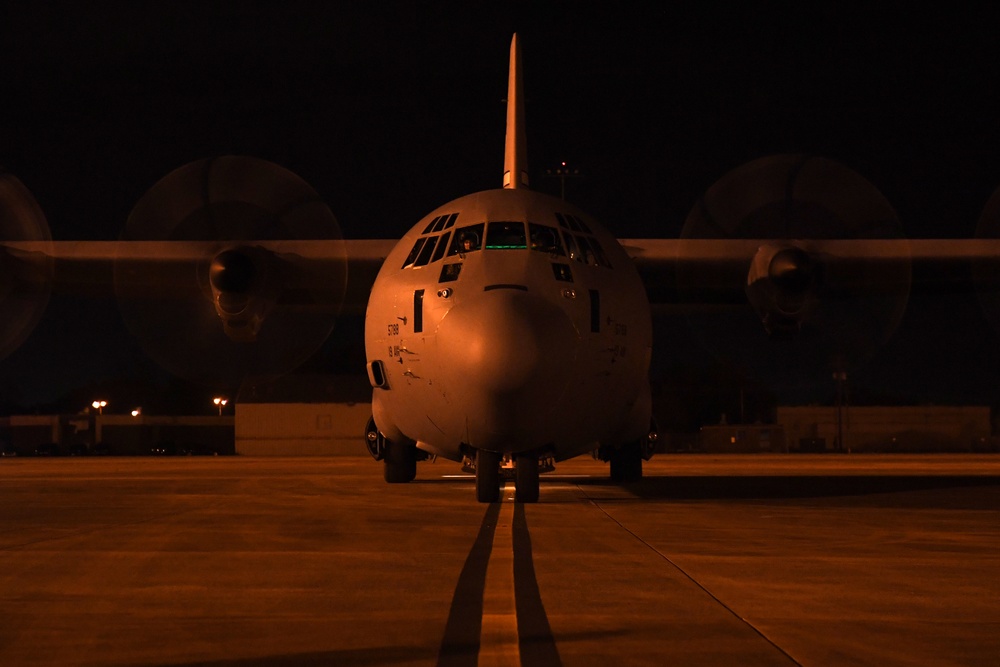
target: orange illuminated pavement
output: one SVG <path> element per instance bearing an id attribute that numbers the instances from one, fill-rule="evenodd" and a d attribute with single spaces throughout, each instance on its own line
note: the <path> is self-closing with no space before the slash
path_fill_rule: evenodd
<path id="1" fill-rule="evenodd" d="M 473 481 L 450 462 L 422 463 L 412 484 L 386 486 L 378 463 L 355 457 L 285 459 L 240 457 L 0 459 L 0 665 L 254 665 L 699 664 L 990 664 L 1000 650 L 1000 456 L 659 456 L 646 466 L 646 479 L 628 487 L 609 484 L 606 465 L 584 458 L 557 465 L 555 475 L 543 475 L 539 504 L 516 505 L 506 491 L 497 505 L 476 504 Z"/>

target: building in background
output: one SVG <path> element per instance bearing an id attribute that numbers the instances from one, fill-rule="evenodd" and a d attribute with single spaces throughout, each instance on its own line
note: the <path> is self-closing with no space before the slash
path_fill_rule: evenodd
<path id="1" fill-rule="evenodd" d="M 852 407 L 838 411 L 835 406 L 808 406 L 804 407 L 778 407 L 777 422 L 783 428 L 790 451 L 909 452 L 951 452 L 996 451 L 996 444 L 992 437 L 991 409 L 984 406 L 950 406 Z"/>
<path id="2" fill-rule="evenodd" d="M 11 416 L 0 419 L 0 444 L 5 454 L 232 454 L 255 456 L 366 455 L 365 427 L 371 415 L 370 390 L 367 378 L 307 376 L 244 390 L 235 403 L 235 415 L 165 416 L 101 414 Z M 838 409 L 834 406 L 808 406 L 804 407 L 778 407 L 776 423 L 706 425 L 696 432 L 661 432 L 658 450 L 664 452 L 748 453 L 843 452 L 917 453 L 924 452 L 1000 452 L 1000 439 L 993 435 L 991 408 L 982 406 L 854 407 Z"/>
<path id="3" fill-rule="evenodd" d="M 235 445 L 237 454 L 258 456 L 367 455 L 364 436 L 366 423 L 371 416 L 371 386 L 366 376 L 293 375 L 265 385 L 244 387 L 236 404 Z"/>

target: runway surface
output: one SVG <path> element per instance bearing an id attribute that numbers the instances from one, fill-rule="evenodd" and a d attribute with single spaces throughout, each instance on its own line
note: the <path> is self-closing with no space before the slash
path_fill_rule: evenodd
<path id="1" fill-rule="evenodd" d="M 385 486 L 379 465 L 366 458 L 113 458 L 0 460 L 0 665 L 578 665 L 995 664 L 1000 652 L 1000 456 L 659 456 L 646 466 L 646 479 L 628 487 L 609 484 L 606 465 L 584 458 L 557 465 L 556 475 L 543 475 L 540 503 L 475 503 L 473 481 L 450 462 L 421 463 L 415 483 Z"/>

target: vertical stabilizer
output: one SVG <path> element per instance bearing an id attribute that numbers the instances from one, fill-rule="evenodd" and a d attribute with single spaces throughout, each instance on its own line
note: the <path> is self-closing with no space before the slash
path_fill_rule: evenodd
<path id="1" fill-rule="evenodd" d="M 503 187 L 508 190 L 528 186 L 526 143 L 522 84 L 520 48 L 515 32 L 511 42 L 507 102 L 506 130 Z"/>

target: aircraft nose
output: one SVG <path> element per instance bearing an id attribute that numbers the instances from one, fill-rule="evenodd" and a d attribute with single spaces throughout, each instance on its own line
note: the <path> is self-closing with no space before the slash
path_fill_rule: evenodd
<path id="1" fill-rule="evenodd" d="M 552 399 L 550 392 L 559 391 L 560 378 L 565 378 L 576 354 L 578 334 L 568 316 L 556 306 L 521 289 L 505 287 L 486 291 L 474 299 L 455 305 L 441 322 L 437 336 L 439 343 L 452 362 L 452 384 L 477 393 L 485 392 L 492 397 L 516 396 L 526 401 Z"/>

